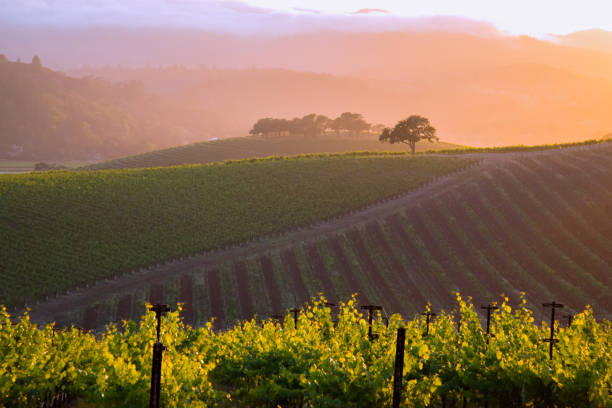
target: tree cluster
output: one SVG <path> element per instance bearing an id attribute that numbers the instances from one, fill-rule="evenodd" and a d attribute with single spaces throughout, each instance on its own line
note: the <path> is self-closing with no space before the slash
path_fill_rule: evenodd
<path id="1" fill-rule="evenodd" d="M 367 131 L 381 127 L 381 125 L 372 125 L 364 120 L 362 114 L 348 112 L 344 112 L 335 119 L 331 119 L 324 115 L 318 115 L 313 113 L 299 118 L 297 117 L 290 120 L 286 119 L 270 118 L 259 119 L 253 126 L 249 133 L 252 135 L 260 135 L 264 137 L 290 135 L 299 135 L 311 138 L 316 138 L 328 133 L 332 133 L 337 135 L 344 134 L 356 137 Z"/>

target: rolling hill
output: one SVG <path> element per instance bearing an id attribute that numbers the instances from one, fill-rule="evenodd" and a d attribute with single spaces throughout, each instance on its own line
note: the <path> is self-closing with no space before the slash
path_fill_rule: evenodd
<path id="1" fill-rule="evenodd" d="M 14 305 L 70 289 L 156 263 L 259 238 L 334 217 L 383 199 L 407 192 L 437 177 L 462 168 L 474 162 L 470 159 L 438 157 L 411 157 L 405 154 L 364 153 L 339 155 L 313 155 L 288 158 L 278 157 L 188 166 L 84 172 L 64 171 L 0 176 L 0 245 L 3 249 L 0 259 L 0 275 L 6 283 L 0 290 L 0 303 Z"/>
<path id="2" fill-rule="evenodd" d="M 404 153 L 408 150 L 406 145 L 398 144 L 393 145 L 384 144 L 373 138 L 360 138 L 356 139 L 327 137 L 315 139 L 291 136 L 266 139 L 254 137 L 229 138 L 174 147 L 88 165 L 81 169 L 94 170 L 172 166 L 187 164 L 202 164 L 227 160 L 238 160 L 256 157 L 261 158 L 272 156 L 284 156 L 306 154 L 341 153 L 360 151 L 379 151 Z M 417 151 L 435 150 L 459 148 L 460 146 L 449 143 L 424 141 L 417 144 Z"/>
<path id="3" fill-rule="evenodd" d="M 558 38 L 563 44 L 587 49 L 601 51 L 607 53 L 612 53 L 612 32 L 599 29 L 592 29 L 590 30 L 584 30 L 575 32 L 562 36 L 558 36 Z"/>
<path id="4" fill-rule="evenodd" d="M 611 318 L 612 256 L 612 186 L 610 178 L 612 143 L 527 152 L 464 154 L 480 163 L 441 178 L 398 198 L 325 222 L 317 222 L 308 227 L 167 263 L 120 278 L 99 283 L 94 287 L 58 297 L 34 308 L 31 316 L 38 321 L 55 320 L 94 329 L 110 321 L 141 316 L 145 302 L 185 303 L 184 320 L 197 326 L 215 316 L 218 329 L 255 314 L 266 317 L 301 303 L 320 292 L 333 302 L 359 292 L 360 303 L 383 304 L 386 313 L 402 312 L 405 316 L 420 312 L 429 301 L 434 310 L 454 307 L 454 291 L 473 297 L 475 304 L 491 302 L 504 293 L 514 305 L 524 291 L 531 307 L 538 311 L 542 302 L 553 300 L 563 302 L 570 313 L 590 304 L 599 318 Z"/>
<path id="5" fill-rule="evenodd" d="M 574 71 L 565 66 L 533 62 L 516 56 L 506 63 L 506 58 L 465 69 L 452 69 L 458 64 L 447 60 L 433 62 L 441 55 L 426 55 L 427 45 L 416 43 L 398 44 L 399 49 L 413 49 L 427 63 L 418 65 L 427 75 L 404 70 L 402 76 L 381 74 L 377 71 L 361 76 L 343 76 L 269 68 L 253 69 L 221 69 L 176 67 L 129 69 L 114 68 L 94 69 L 82 72 L 112 80 L 142 79 L 146 90 L 157 93 L 169 104 L 166 114 L 199 139 L 221 138 L 246 135 L 257 120 L 266 117 L 294 118 L 313 112 L 334 117 L 345 111 L 362 113 L 368 122 L 391 125 L 413 113 L 428 117 L 443 141 L 474 146 L 498 146 L 510 144 L 535 144 L 569 142 L 600 137 L 612 130 L 612 121 L 606 109 L 612 102 L 612 83 L 609 78 L 597 74 Z M 458 50 L 466 55 L 487 50 L 471 50 L 462 48 L 466 44 L 457 44 Z M 469 60 L 464 56 L 455 56 L 459 61 Z M 454 42 L 442 43 L 449 49 Z M 584 55 L 573 55 L 580 60 Z"/>

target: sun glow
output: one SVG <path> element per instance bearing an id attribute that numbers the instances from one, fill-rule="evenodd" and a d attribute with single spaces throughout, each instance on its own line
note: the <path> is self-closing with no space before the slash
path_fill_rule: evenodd
<path id="1" fill-rule="evenodd" d="M 360 10 L 371 10 L 370 14 L 409 17 L 418 17 L 438 15 L 458 16 L 471 19 L 489 21 L 502 30 L 517 34 L 531 34 L 535 35 L 552 34 L 565 34 L 575 31 L 592 28 L 612 29 L 612 2 L 605 0 L 565 1 L 545 0 L 534 1 L 526 0 L 504 1 L 470 0 L 461 1 L 451 0 L 436 0 L 424 2 L 412 2 L 392 0 L 359 0 L 341 1 L 313 0 L 306 2 L 299 0 L 256 0 L 246 2 L 251 5 L 284 12 L 303 13 L 315 12 L 322 14 L 340 15 L 353 14 Z"/>

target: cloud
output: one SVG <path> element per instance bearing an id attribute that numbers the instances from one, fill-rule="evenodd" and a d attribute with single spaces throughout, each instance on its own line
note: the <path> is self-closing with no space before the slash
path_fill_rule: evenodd
<path id="1" fill-rule="evenodd" d="M 273 10 L 260 7 L 251 6 L 237 1 L 223 1 L 218 3 L 219 5 L 228 9 L 234 11 L 238 13 L 253 14 L 269 14 L 274 12 Z"/>
<path id="2" fill-rule="evenodd" d="M 293 10 L 300 12 L 302 12 L 314 14 L 321 14 L 324 12 L 321 10 L 312 9 L 302 8 L 295 8 L 294 6 Z"/>
<path id="3" fill-rule="evenodd" d="M 21 27 L 30 27 L 85 28 L 111 26 L 135 28 L 164 28 L 193 29 L 232 34 L 248 34 L 279 35 L 304 33 L 324 30 L 354 32 L 358 31 L 431 30 L 469 31 L 484 24 L 465 19 L 443 18 L 415 18 L 396 16 L 383 9 L 373 8 L 363 8 L 354 13 L 330 15 L 320 10 L 307 8 L 294 8 L 292 12 L 252 5 L 240 0 L 0 0 L 0 26 Z M 361 15 L 356 19 L 355 14 Z"/>
<path id="4" fill-rule="evenodd" d="M 389 12 L 388 10 L 377 8 L 363 8 L 353 13 L 356 14 L 373 14 L 377 13 L 388 14 Z"/>

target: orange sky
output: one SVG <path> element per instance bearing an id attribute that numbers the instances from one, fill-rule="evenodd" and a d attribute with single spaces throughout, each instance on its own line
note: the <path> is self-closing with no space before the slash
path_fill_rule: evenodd
<path id="1" fill-rule="evenodd" d="M 345 111 L 362 113 L 369 122 L 391 125 L 411 114 L 422 114 L 430 118 L 446 141 L 472 145 L 528 144 L 570 141 L 601 137 L 612 133 L 612 32 L 587 32 L 570 38 L 544 36 L 543 33 L 563 33 L 587 27 L 611 28 L 609 0 L 575 2 L 518 0 L 511 2 L 445 1 L 415 2 L 355 0 L 348 2 L 277 0 L 258 1 L 138 0 L 27 0 L 0 0 L 0 53 L 13 60 L 30 61 L 33 55 L 39 55 L 44 65 L 79 75 L 94 75 L 116 80 L 143 80 L 147 90 L 177 102 L 174 120 L 197 140 L 210 136 L 244 136 L 256 120 L 263 117 L 290 118 L 315 113 L 333 117 Z M 536 38 L 506 34 L 511 33 L 536 33 Z"/>

